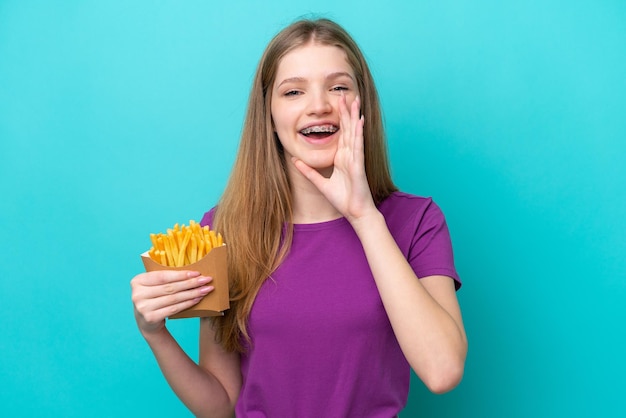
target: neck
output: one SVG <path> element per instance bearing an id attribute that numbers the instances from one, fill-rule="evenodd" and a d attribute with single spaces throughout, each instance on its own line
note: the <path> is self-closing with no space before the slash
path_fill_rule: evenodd
<path id="1" fill-rule="evenodd" d="M 297 224 L 317 223 L 341 218 L 341 214 L 312 183 L 299 172 L 295 173 L 291 172 L 290 179 L 292 187 L 293 209 L 293 222 Z"/>

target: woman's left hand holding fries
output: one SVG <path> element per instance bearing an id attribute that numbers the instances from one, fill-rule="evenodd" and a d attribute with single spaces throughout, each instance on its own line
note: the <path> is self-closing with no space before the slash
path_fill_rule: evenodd
<path id="1" fill-rule="evenodd" d="M 198 272 L 191 271 L 159 270 L 139 274 L 131 280 L 132 299 L 134 307 L 137 324 L 144 337 L 156 333 L 165 328 L 165 318 L 171 316 L 195 305 L 207 294 L 215 289 L 211 284 L 212 278 L 203 276 Z"/>

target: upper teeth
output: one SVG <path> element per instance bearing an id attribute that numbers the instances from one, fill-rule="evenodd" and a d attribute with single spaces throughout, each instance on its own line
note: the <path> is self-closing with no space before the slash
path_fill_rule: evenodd
<path id="1" fill-rule="evenodd" d="M 304 134 L 327 132 L 333 133 L 337 131 L 338 129 L 336 126 L 332 125 L 319 125 L 317 126 L 311 126 L 302 130 L 301 133 Z"/>

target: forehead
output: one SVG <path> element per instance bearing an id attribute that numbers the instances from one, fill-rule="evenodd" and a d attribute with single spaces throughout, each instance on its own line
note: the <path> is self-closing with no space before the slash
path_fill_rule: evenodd
<path id="1" fill-rule="evenodd" d="M 354 72 L 348 61 L 347 56 L 344 50 L 336 46 L 309 43 L 296 48 L 284 55 L 279 62 L 275 81 L 279 82 L 283 79 L 293 77 L 311 78 L 337 72 L 346 72 L 354 76 Z"/>

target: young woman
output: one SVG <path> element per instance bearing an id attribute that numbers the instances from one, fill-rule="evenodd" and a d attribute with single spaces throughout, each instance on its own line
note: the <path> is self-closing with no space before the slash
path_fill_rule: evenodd
<path id="1" fill-rule="evenodd" d="M 298 21 L 281 31 L 270 43 L 260 61 L 252 89 L 239 151 L 227 188 L 218 205 L 204 215 L 202 222 L 221 232 L 229 246 L 229 269 L 231 308 L 224 317 L 200 320 L 200 352 L 199 365 L 188 357 L 167 330 L 164 318 L 191 306 L 212 290 L 211 279 L 196 272 L 163 271 L 138 274 L 131 282 L 136 321 L 173 390 L 195 415 L 209 417 L 248 416 L 347 417 L 395 417 L 407 403 L 411 367 L 432 392 L 441 393 L 456 387 L 462 377 L 468 347 L 456 294 L 461 282 L 455 270 L 449 234 L 443 214 L 432 200 L 397 191 L 390 177 L 377 92 L 365 59 L 352 38 L 336 23 L 323 19 Z"/>

